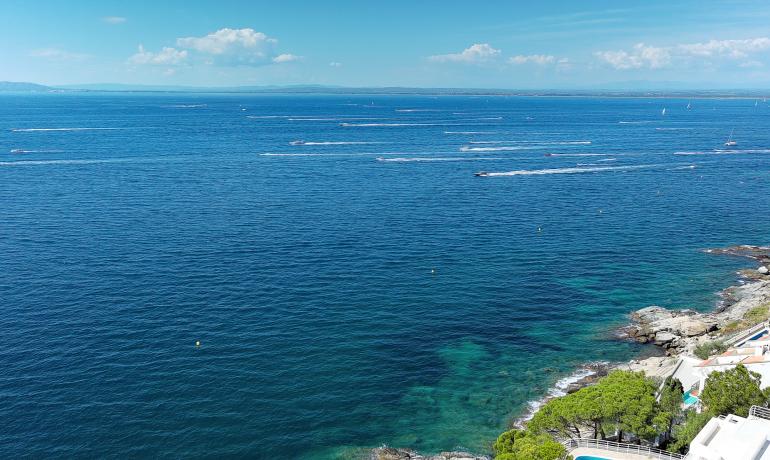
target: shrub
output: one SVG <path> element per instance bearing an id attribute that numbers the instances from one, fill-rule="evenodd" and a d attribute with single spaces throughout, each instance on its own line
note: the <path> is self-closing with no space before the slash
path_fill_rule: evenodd
<path id="1" fill-rule="evenodd" d="M 527 431 L 511 430 L 500 435 L 494 445 L 494 449 L 496 454 L 495 460 L 557 460 L 562 458 L 566 453 L 566 448 L 561 444 L 555 441 L 550 435 L 544 434 L 535 434 Z"/>
<path id="2" fill-rule="evenodd" d="M 694 353 L 697 357 L 704 360 L 709 358 L 710 356 L 723 353 L 729 347 L 722 341 L 711 341 L 699 345 L 695 348 Z"/>

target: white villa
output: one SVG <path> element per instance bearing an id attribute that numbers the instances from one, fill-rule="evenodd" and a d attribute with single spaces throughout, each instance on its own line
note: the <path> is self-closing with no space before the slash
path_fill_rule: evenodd
<path id="1" fill-rule="evenodd" d="M 712 372 L 732 369 L 738 364 L 742 364 L 750 371 L 760 374 L 762 388 L 770 387 L 770 328 L 764 323 L 760 328 L 754 328 L 747 334 L 734 341 L 734 345 L 723 353 L 703 360 L 687 356 L 681 357 L 673 376 L 681 381 L 687 393 L 685 404 L 690 405 L 697 402 L 697 396 L 701 393 L 705 386 L 706 379 Z"/>
<path id="2" fill-rule="evenodd" d="M 694 460 L 770 460 L 770 410 L 753 406 L 748 418 L 731 415 L 711 419 L 690 444 L 690 449 L 686 458 Z"/>
<path id="3" fill-rule="evenodd" d="M 591 439 L 572 440 L 565 445 L 569 453 L 577 460 L 587 459 L 616 460 L 770 460 L 770 410 L 753 405 L 747 418 L 734 415 L 729 415 L 712 418 L 692 441 L 687 455 L 674 454 L 648 447 Z"/>
<path id="4" fill-rule="evenodd" d="M 693 440 L 687 455 L 669 453 L 654 448 L 594 439 L 576 439 L 565 443 L 569 454 L 577 460 L 589 459 L 618 460 L 770 460 L 770 409 L 753 406 L 747 419 L 733 414 L 712 418 Z M 685 391 L 683 404 L 685 408 L 691 407 L 701 411 L 698 397 L 705 386 L 706 379 L 713 372 L 731 369 L 740 363 L 748 369 L 761 375 L 761 388 L 770 387 L 770 325 L 765 323 L 756 326 L 728 341 L 732 346 L 723 353 L 705 360 L 682 355 L 671 375 L 681 381 Z"/>

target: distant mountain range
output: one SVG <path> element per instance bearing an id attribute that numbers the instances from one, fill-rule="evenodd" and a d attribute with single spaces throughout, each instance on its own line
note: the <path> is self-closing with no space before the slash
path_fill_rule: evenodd
<path id="1" fill-rule="evenodd" d="M 14 82 L 0 81 L 0 92 L 48 92 L 54 89 L 46 86 L 33 83 L 21 82 Z"/>
<path id="2" fill-rule="evenodd" d="M 50 86 L 24 82 L 0 82 L 0 92 L 168 92 L 191 93 L 237 93 L 352 94 L 448 95 L 507 96 L 571 96 L 686 97 L 764 97 L 770 93 L 768 89 L 692 89 L 691 85 L 680 82 L 629 81 L 609 83 L 588 88 L 572 89 L 552 89 L 532 90 L 465 88 L 420 88 L 398 87 L 351 87 L 315 85 L 268 86 L 201 87 L 169 85 L 142 85 L 110 83 Z"/>

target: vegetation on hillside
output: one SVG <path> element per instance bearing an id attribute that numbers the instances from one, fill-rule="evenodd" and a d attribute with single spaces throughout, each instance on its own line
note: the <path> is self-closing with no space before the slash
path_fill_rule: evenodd
<path id="1" fill-rule="evenodd" d="M 703 343 L 695 347 L 694 354 L 699 358 L 704 360 L 707 359 L 711 356 L 722 353 L 727 350 L 728 346 L 724 342 L 720 340 L 716 340 Z"/>
<path id="2" fill-rule="evenodd" d="M 682 399 L 684 392 L 681 382 L 671 377 L 665 380 L 658 395 L 658 388 L 654 381 L 640 372 L 615 370 L 593 385 L 568 395 L 550 400 L 535 414 L 524 430 L 511 430 L 501 434 L 494 446 L 496 460 L 555 460 L 561 458 L 567 451 L 557 440 L 582 438 L 611 439 L 619 442 L 656 444 L 673 452 L 684 452 L 700 430 L 712 417 L 731 413 L 745 417 L 752 405 L 766 406 L 770 397 L 770 388 L 764 391 L 760 390 L 760 376 L 739 364 L 734 369 L 712 373 L 707 379 L 701 398 L 703 409 L 702 413 L 683 410 Z"/>

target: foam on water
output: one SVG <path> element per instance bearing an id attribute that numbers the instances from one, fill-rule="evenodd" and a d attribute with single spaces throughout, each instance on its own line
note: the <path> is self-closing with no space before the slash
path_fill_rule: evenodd
<path id="1" fill-rule="evenodd" d="M 314 141 L 306 142 L 302 141 L 301 143 L 296 143 L 292 142 L 291 145 L 300 146 L 324 146 L 353 145 L 381 144 L 384 142 L 368 141 Z"/>
<path id="2" fill-rule="evenodd" d="M 665 166 L 661 164 L 648 164 L 646 165 L 614 166 L 600 167 L 584 167 L 558 168 L 534 170 L 517 170 L 505 172 L 489 172 L 484 175 L 491 177 L 506 176 L 533 175 L 568 174 L 590 173 L 610 171 L 623 171 L 654 168 Z"/>
<path id="3" fill-rule="evenodd" d="M 482 135 L 497 134 L 497 131 L 444 131 L 444 134 L 448 134 L 469 135 Z"/>
<path id="4" fill-rule="evenodd" d="M 15 154 L 39 153 L 60 153 L 64 150 L 48 149 L 36 150 L 32 149 L 28 150 L 29 149 L 13 149 L 9 152 Z"/>
<path id="5" fill-rule="evenodd" d="M 173 105 L 169 105 L 163 106 L 161 107 L 170 108 L 202 108 L 207 107 L 207 104 L 177 104 Z"/>
<path id="6" fill-rule="evenodd" d="M 521 140 L 494 140 L 490 141 L 469 141 L 469 144 L 511 144 L 554 145 L 588 145 L 592 144 L 592 141 L 579 140 L 573 141 L 553 141 Z"/>
<path id="7" fill-rule="evenodd" d="M 320 153 L 292 153 L 270 152 L 266 152 L 264 153 L 259 153 L 258 156 L 283 157 L 345 157 L 366 156 L 401 155 L 432 155 L 432 153 L 421 153 L 399 152 L 342 152 Z"/>
<path id="8" fill-rule="evenodd" d="M 383 162 L 427 162 L 450 161 L 471 161 L 494 160 L 501 160 L 505 158 L 485 157 L 425 157 L 419 158 L 415 157 L 389 158 L 378 158 L 375 160 Z"/>
<path id="9" fill-rule="evenodd" d="M 597 372 L 587 367 L 583 367 L 576 370 L 572 373 L 560 379 L 551 387 L 546 395 L 539 399 L 528 402 L 526 411 L 513 423 L 517 426 L 521 426 L 526 422 L 532 419 L 537 411 L 550 400 L 567 395 L 567 391 L 571 385 L 580 381 L 588 377 L 596 374 Z"/>
<path id="10" fill-rule="evenodd" d="M 432 126 L 448 126 L 448 124 L 442 123 L 350 123 L 344 122 L 339 125 L 345 127 L 407 127 Z"/>
<path id="11" fill-rule="evenodd" d="M 14 132 L 41 132 L 64 131 L 82 131 L 105 130 L 119 130 L 125 128 L 109 127 L 71 127 L 69 128 L 12 128 L 11 131 Z"/>
<path id="12" fill-rule="evenodd" d="M 69 160 L 25 160 L 0 162 L 0 166 L 26 166 L 49 165 L 85 165 L 92 164 L 115 163 L 137 162 L 146 161 L 148 160 L 132 159 L 71 159 Z"/>
<path id="13" fill-rule="evenodd" d="M 603 156 L 610 156 L 614 154 L 598 153 L 550 153 L 545 156 L 552 157 L 582 157 Z"/>

